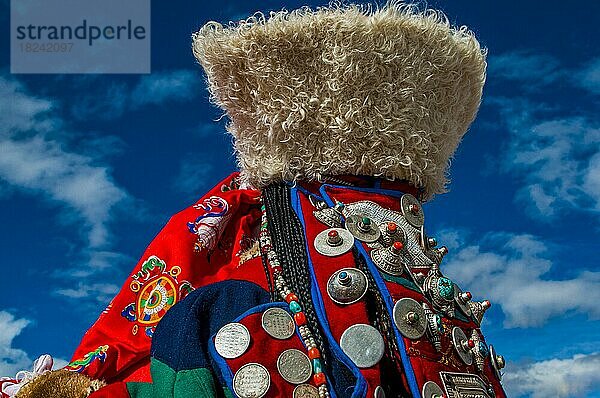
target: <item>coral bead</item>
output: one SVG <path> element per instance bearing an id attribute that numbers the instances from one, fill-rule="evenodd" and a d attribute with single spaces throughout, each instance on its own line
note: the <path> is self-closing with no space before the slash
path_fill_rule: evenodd
<path id="1" fill-rule="evenodd" d="M 320 357 L 320 352 L 316 347 L 312 347 L 314 348 L 309 349 L 308 353 L 308 357 L 311 359 L 321 358 Z"/>
<path id="2" fill-rule="evenodd" d="M 286 295 L 285 300 L 288 304 L 293 301 L 298 301 L 298 299 L 297 295 L 293 293 L 288 293 L 290 294 Z"/>
<path id="3" fill-rule="evenodd" d="M 295 314 L 294 315 L 294 319 L 295 323 L 299 326 L 305 325 L 307 321 L 304 313 L 303 312 L 299 312 Z"/>
<path id="4" fill-rule="evenodd" d="M 319 373 L 315 373 L 313 377 L 313 379 L 316 385 L 319 386 L 325 384 L 326 380 L 325 374 L 321 372 Z"/>

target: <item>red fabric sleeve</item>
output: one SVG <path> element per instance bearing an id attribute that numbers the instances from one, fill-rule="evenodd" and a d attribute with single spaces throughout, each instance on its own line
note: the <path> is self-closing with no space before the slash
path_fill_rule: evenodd
<path id="1" fill-rule="evenodd" d="M 174 215 L 150 244 L 119 292 L 90 329 L 86 332 L 67 369 L 83 373 L 95 379 L 103 379 L 109 382 L 150 381 L 149 363 L 151 341 L 155 326 L 169 309 L 194 289 L 222 279 L 219 269 L 230 262 L 238 245 L 236 239 L 245 213 L 258 202 L 259 191 L 238 189 L 236 181 L 236 172 L 210 191 L 194 205 Z"/>

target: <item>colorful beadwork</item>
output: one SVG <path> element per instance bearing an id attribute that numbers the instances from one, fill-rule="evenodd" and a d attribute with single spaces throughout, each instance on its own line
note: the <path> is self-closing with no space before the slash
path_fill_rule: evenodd
<path id="1" fill-rule="evenodd" d="M 261 208 L 262 213 L 261 220 L 261 227 L 259 237 L 261 251 L 273 273 L 273 278 L 276 289 L 280 296 L 289 306 L 290 311 L 294 314 L 294 320 L 307 351 L 312 364 L 314 376 L 313 380 L 318 387 L 320 398 L 327 398 L 330 396 L 326 381 L 326 377 L 323 371 L 323 367 L 320 359 L 321 355 L 318 349 L 310 328 L 306 324 L 306 317 L 302 311 L 302 307 L 298 296 L 290 290 L 282 274 L 282 269 L 277 254 L 273 248 L 268 228 L 268 224 L 265 205 L 263 204 Z"/>

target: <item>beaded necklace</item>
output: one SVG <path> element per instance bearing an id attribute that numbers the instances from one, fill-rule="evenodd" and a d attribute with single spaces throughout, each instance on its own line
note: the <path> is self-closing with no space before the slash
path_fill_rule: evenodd
<path id="1" fill-rule="evenodd" d="M 261 252 L 272 272 L 275 288 L 282 299 L 288 304 L 290 311 L 294 314 L 293 318 L 305 346 L 308 352 L 308 356 L 311 361 L 313 370 L 313 381 L 318 386 L 319 396 L 322 398 L 329 398 L 329 394 L 326 377 L 323 371 L 323 366 L 321 360 L 321 354 L 317 346 L 311 330 L 307 325 L 307 320 L 300 304 L 300 299 L 289 287 L 283 275 L 283 270 L 279 261 L 278 256 L 272 245 L 265 204 L 261 204 L 261 224 L 259 236 L 259 240 Z"/>

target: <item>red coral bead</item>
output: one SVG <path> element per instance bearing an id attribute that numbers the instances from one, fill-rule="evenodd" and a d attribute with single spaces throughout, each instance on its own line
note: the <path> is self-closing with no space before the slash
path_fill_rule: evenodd
<path id="1" fill-rule="evenodd" d="M 321 373 L 318 373 L 314 374 L 313 379 L 316 385 L 319 386 L 325 384 L 326 380 L 325 374 L 320 372 Z"/>
<path id="2" fill-rule="evenodd" d="M 305 325 L 307 321 L 304 313 L 303 312 L 299 312 L 295 314 L 294 313 L 294 318 L 295 322 L 298 326 Z"/>
<path id="3" fill-rule="evenodd" d="M 328 232 L 328 236 L 331 238 L 335 238 L 338 237 L 339 234 L 337 230 L 333 229 Z"/>
<path id="4" fill-rule="evenodd" d="M 280 266 L 273 266 L 272 269 L 274 273 L 281 273 L 282 271 L 282 267 Z"/>
<path id="5" fill-rule="evenodd" d="M 309 349 L 308 353 L 308 357 L 311 359 L 313 359 L 320 358 L 320 354 L 319 350 L 315 347 Z"/>
<path id="6" fill-rule="evenodd" d="M 399 251 L 403 249 L 404 248 L 404 244 L 401 242 L 397 241 L 393 243 L 393 248 L 397 251 Z"/>
<path id="7" fill-rule="evenodd" d="M 292 301 L 299 301 L 298 297 L 293 293 L 288 293 L 290 294 L 286 295 L 285 300 L 288 304 Z"/>

